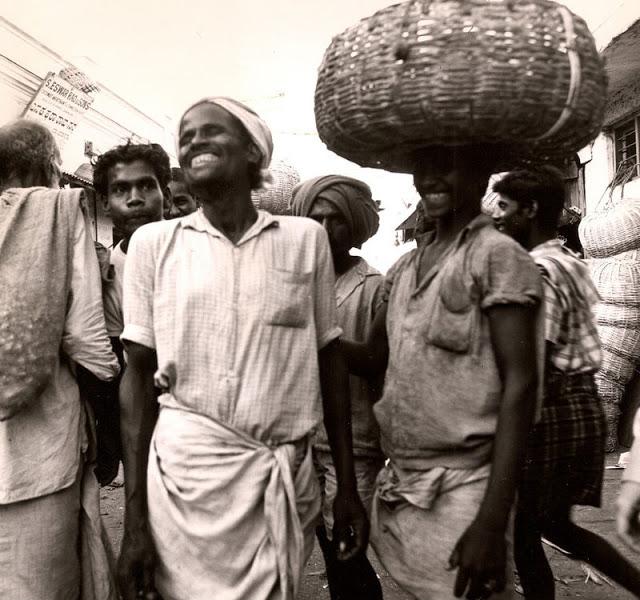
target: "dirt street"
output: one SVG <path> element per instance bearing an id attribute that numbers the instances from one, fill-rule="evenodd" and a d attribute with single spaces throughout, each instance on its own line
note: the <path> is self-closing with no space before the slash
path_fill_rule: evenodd
<path id="1" fill-rule="evenodd" d="M 556 594 L 558 599 L 577 598 L 584 600 L 632 600 L 633 596 L 615 584 L 604 581 L 596 574 L 595 578 L 587 576 L 581 564 L 566 557 L 556 550 L 546 547 L 556 579 Z M 576 513 L 578 522 L 587 528 L 604 536 L 636 564 L 640 564 L 640 557 L 624 549 L 615 536 L 615 509 L 614 504 L 618 489 L 622 471 L 618 470 L 606 470 L 603 503 L 603 509 L 578 508 Z M 119 548 L 122 534 L 124 507 L 123 509 L 124 492 L 122 487 L 106 487 L 101 490 L 102 513 L 105 524 L 114 547 Z M 329 600 L 329 596 L 326 579 L 323 575 L 323 560 L 317 545 L 306 568 L 299 600 Z M 372 561 L 380 577 L 386 600 L 410 600 L 409 596 L 400 589 L 385 571 L 374 556 Z M 612 466 L 616 461 L 618 456 L 610 455 L 607 462 Z"/>

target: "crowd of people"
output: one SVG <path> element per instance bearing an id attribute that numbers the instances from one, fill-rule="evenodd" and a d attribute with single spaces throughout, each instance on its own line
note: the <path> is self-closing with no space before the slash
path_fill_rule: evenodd
<path id="1" fill-rule="evenodd" d="M 556 238 L 564 201 L 563 177 L 551 166 L 513 170 L 493 185 L 499 199 L 492 215 L 481 214 L 481 200 L 498 162 L 493 148 L 481 145 L 426 147 L 412 154 L 413 180 L 431 229 L 384 276 L 352 251 L 377 233 L 378 207 L 366 182 L 332 173 L 303 182 L 293 191 L 290 216 L 274 216 L 253 206 L 251 192 L 268 184 L 273 142 L 268 125 L 246 105 L 226 97 L 210 97 L 189 106 L 180 118 L 176 144 L 180 169 L 172 169 L 167 153 L 157 144 L 124 144 L 101 154 L 94 167 L 93 184 L 120 238 L 112 249 L 94 247 L 81 190 L 59 189 L 61 159 L 52 134 L 37 123 L 19 120 L 0 129 L 0 597 L 15 600 L 73 599 L 270 600 L 295 598 L 316 538 L 323 553 L 332 600 L 382 599 L 380 582 L 367 556 L 368 542 L 393 579 L 415 599 L 512 598 L 516 570 L 527 600 L 554 599 L 554 579 L 542 547 L 542 537 L 591 564 L 640 598 L 640 571 L 605 540 L 571 521 L 574 505 L 600 506 L 603 480 L 605 421 L 593 378 L 600 365 L 600 347 L 591 309 L 599 299 L 583 261 Z M 636 419 L 636 440 L 618 500 L 618 532 L 626 543 L 640 552 L 640 414 Z M 111 482 L 124 464 L 125 502 L 124 532 L 116 563 L 100 522 L 99 485 Z"/>

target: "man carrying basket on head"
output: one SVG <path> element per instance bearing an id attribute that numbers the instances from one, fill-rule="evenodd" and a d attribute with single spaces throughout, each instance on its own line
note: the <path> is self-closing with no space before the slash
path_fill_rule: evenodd
<path id="1" fill-rule="evenodd" d="M 480 214 L 480 202 L 494 164 L 488 149 L 469 146 L 432 148 L 415 154 L 414 182 L 427 216 L 435 220 L 436 228 L 421 248 L 402 257 L 387 274 L 388 305 L 376 315 L 371 336 L 365 344 L 343 342 L 353 371 L 365 374 L 387 369 L 383 397 L 373 408 L 381 430 L 382 450 L 391 460 L 378 477 L 372 513 L 372 546 L 393 578 L 418 599 L 447 599 L 468 592 L 468 598 L 511 597 L 511 514 L 518 471 L 522 461 L 522 443 L 532 422 L 536 388 L 536 371 L 530 360 L 535 354 L 535 318 L 541 290 L 536 266 L 517 243 L 496 231 L 490 218 Z"/>
<path id="2" fill-rule="evenodd" d="M 315 95 L 317 131 L 330 149 L 362 166 L 411 173 L 427 217 L 436 224 L 420 248 L 401 258 L 387 275 L 388 305 L 377 314 L 371 337 L 365 345 L 343 341 L 353 373 L 364 374 L 386 368 L 385 391 L 373 410 L 380 426 L 383 453 L 391 460 L 378 477 L 372 512 L 372 544 L 386 568 L 401 586 L 420 599 L 511 597 L 511 516 L 525 439 L 532 424 L 537 395 L 535 323 L 542 291 L 538 269 L 523 249 L 494 229 L 491 219 L 479 213 L 490 175 L 508 158 L 564 156 L 576 151 L 596 136 L 603 118 L 606 81 L 602 61 L 584 22 L 558 3 L 547 0 L 498 0 L 492 1 L 411 0 L 388 7 L 335 37 L 320 68 Z"/>

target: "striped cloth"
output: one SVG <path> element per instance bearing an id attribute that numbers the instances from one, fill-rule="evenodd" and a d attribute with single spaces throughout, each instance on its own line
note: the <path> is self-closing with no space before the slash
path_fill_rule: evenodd
<path id="1" fill-rule="evenodd" d="M 601 299 L 592 281 L 585 263 L 572 251 L 562 246 L 559 240 L 554 239 L 539 245 L 531 251 L 531 256 L 539 267 L 543 276 L 544 287 L 545 327 L 545 339 L 554 346 L 550 359 L 552 365 L 562 372 L 573 373 L 596 372 L 601 364 L 601 347 L 592 311 L 593 306 Z"/>

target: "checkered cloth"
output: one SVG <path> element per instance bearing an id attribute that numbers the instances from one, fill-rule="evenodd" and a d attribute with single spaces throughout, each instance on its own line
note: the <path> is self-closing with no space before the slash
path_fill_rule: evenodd
<path id="1" fill-rule="evenodd" d="M 585 505 L 600 506 L 605 453 L 606 424 L 602 407 L 591 373 L 567 375 L 547 364 L 545 387 L 546 392 L 540 421 L 529 435 L 527 456 L 522 476 L 518 503 L 521 508 L 542 516 L 557 506 Z"/>
<path id="2" fill-rule="evenodd" d="M 571 251 L 563 246 L 559 240 L 551 240 L 534 248 L 530 254 L 541 270 L 544 283 L 545 339 L 554 345 L 550 358 L 552 366 L 566 373 L 596 372 L 601 364 L 601 347 L 592 311 L 592 307 L 601 299 L 592 281 L 585 263 Z"/>

